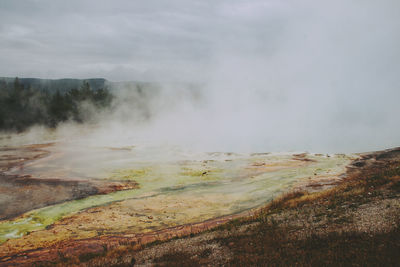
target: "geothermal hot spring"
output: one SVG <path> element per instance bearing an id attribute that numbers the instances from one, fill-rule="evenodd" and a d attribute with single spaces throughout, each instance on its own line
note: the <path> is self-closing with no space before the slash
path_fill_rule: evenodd
<path id="1" fill-rule="evenodd" d="M 2 218 L 0 222 L 0 242 L 9 249 L 4 248 L 5 254 L 11 249 L 22 246 L 26 249 L 38 247 L 66 239 L 76 239 L 108 235 L 150 232 L 175 226 L 200 222 L 229 215 L 246 213 L 263 205 L 281 193 L 306 184 L 312 181 L 319 181 L 319 186 L 328 186 L 345 172 L 345 166 L 351 161 L 351 156 L 338 154 L 286 153 L 240 153 L 214 152 L 195 152 L 169 145 L 161 146 L 134 142 L 122 145 L 101 145 L 82 137 L 87 133 L 81 132 L 74 137 L 60 138 L 50 131 L 38 135 L 22 134 L 2 138 L 1 157 L 3 180 L 0 186 L 1 193 L 0 202 Z M 17 181 L 13 185 L 7 184 L 7 178 Z"/>

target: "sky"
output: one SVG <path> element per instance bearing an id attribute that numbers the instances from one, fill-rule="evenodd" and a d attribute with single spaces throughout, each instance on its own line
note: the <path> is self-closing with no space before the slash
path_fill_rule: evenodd
<path id="1" fill-rule="evenodd" d="M 52 78 L 81 78 L 102 77 L 112 81 L 173 81 L 200 82 L 204 84 L 207 101 L 203 110 L 193 110 L 190 104 L 175 108 L 177 113 L 164 114 L 150 132 L 174 121 L 179 121 L 175 130 L 185 127 L 184 136 L 203 136 L 201 129 L 205 124 L 214 129 L 215 138 L 212 146 L 226 142 L 224 149 L 240 144 L 253 150 L 264 144 L 260 149 L 303 149 L 352 151 L 381 148 L 400 144 L 400 106 L 397 101 L 400 97 L 400 4 L 399 0 L 341 0 L 331 1 L 309 0 L 298 1 L 294 0 L 158 0 L 136 1 L 124 0 L 106 1 L 71 0 L 67 1 L 47 0 L 0 0 L 0 76 Z M 185 117 L 176 116 L 182 113 L 191 114 Z M 204 143 L 213 139 L 206 135 Z M 181 135 L 172 134 L 177 139 L 182 139 Z M 257 141 L 249 145 L 249 138 Z"/>
<path id="2" fill-rule="evenodd" d="M 72 77 L 104 77 L 113 81 L 130 80 L 181 80 L 208 79 L 211 72 L 220 64 L 233 64 L 241 62 L 225 62 L 225 58 L 230 56 L 256 63 L 271 61 L 281 51 L 290 53 L 275 68 L 285 67 L 284 64 L 310 64 L 309 59 L 315 60 L 319 53 L 328 58 L 332 67 L 340 68 L 341 55 L 354 54 L 353 65 L 376 64 L 388 65 L 398 63 L 399 25 L 398 15 L 400 4 L 395 0 L 374 1 L 370 0 L 335 1 L 253 0 L 192 1 L 182 0 L 155 0 L 141 1 L 119 0 L 114 1 L 102 0 L 95 1 L 81 0 L 62 1 L 54 0 L 1 0 L 0 5 L 0 72 L 2 76 L 13 76 L 53 78 Z M 374 54 L 364 57 L 367 52 Z"/>

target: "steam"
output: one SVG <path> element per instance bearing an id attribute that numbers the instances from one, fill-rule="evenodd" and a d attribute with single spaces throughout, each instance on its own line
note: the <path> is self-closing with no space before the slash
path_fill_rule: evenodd
<path id="1" fill-rule="evenodd" d="M 400 106 L 398 102 L 400 95 L 400 35 L 399 2 L 394 0 L 376 1 L 297 1 L 285 0 L 255 1 L 224 1 L 201 4 L 193 12 L 189 4 L 173 0 L 164 12 L 176 10 L 168 15 L 174 17 L 175 32 L 171 32 L 167 22 L 168 33 L 174 38 L 178 35 L 176 45 L 181 48 L 183 55 L 180 59 L 170 43 L 165 43 L 167 51 L 147 60 L 141 66 L 144 72 L 130 71 L 135 65 L 118 64 L 95 71 L 96 66 L 83 73 L 87 75 L 112 76 L 118 68 L 125 76 L 120 78 L 131 80 L 145 77 L 150 80 L 160 82 L 153 88 L 145 88 L 140 92 L 126 84 L 120 84 L 112 90 L 117 96 L 111 114 L 101 114 L 95 129 L 80 137 L 94 144 L 134 145 L 140 143 L 177 146 L 192 150 L 209 151 L 257 152 L 272 151 L 357 152 L 398 146 L 400 139 Z M 190 40 L 191 44 L 184 46 L 183 40 Z M 151 4 L 142 4 L 151 10 Z M 178 8 L 179 4 L 189 9 Z M 164 81 L 180 80 L 174 83 Z M 194 28 L 198 31 L 187 31 Z"/>

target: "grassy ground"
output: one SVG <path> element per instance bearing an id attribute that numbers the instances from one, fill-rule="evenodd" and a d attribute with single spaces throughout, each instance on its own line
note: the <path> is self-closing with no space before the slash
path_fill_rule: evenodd
<path id="1" fill-rule="evenodd" d="M 144 265 L 167 266 L 283 266 L 291 265 L 308 266 L 399 266 L 400 256 L 400 149 L 387 152 L 365 155 L 362 160 L 353 163 L 353 167 L 348 170 L 347 178 L 339 185 L 331 189 L 320 192 L 293 191 L 272 202 L 257 214 L 251 217 L 235 220 L 211 231 L 193 236 L 147 246 L 136 252 L 128 246 L 107 251 L 104 256 L 87 260 L 87 266 L 104 266 L 108 265 L 121 266 Z"/>

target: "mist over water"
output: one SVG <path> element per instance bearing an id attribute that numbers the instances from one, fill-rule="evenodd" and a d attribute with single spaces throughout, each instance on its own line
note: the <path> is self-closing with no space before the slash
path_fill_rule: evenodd
<path id="1" fill-rule="evenodd" d="M 114 58 L 86 58 L 86 67 L 62 68 L 49 76 L 71 75 L 77 77 L 100 76 L 113 80 L 141 80 L 158 81 L 162 86 L 147 95 L 136 95 L 131 89 L 121 86 L 113 91 L 117 96 L 112 114 L 100 114 L 95 126 L 83 134 L 76 135 L 86 143 L 123 146 L 141 144 L 176 146 L 186 149 L 200 151 L 258 152 L 273 151 L 354 152 L 375 150 L 398 146 L 400 139 L 400 34 L 399 1 L 378 1 L 278 1 L 208 1 L 192 3 L 172 1 L 165 5 L 152 1 L 140 4 L 143 11 L 140 17 L 132 14 L 132 23 L 140 20 L 140 25 L 125 30 L 131 34 L 124 38 L 124 28 L 116 16 L 106 17 L 105 22 L 96 21 L 106 10 L 96 8 L 89 17 L 107 28 L 110 36 L 103 36 L 109 45 L 122 53 Z M 69 125 L 58 130 L 65 136 L 76 131 Z M 125 3 L 128 14 L 138 8 L 137 4 Z M 63 59 L 63 65 L 80 63 L 80 59 Z M 141 40 L 133 43 L 130 35 L 143 36 Z M 98 36 L 89 36 L 88 42 L 98 40 Z M 158 14 L 162 14 L 151 25 L 150 21 Z M 25 73 L 36 75 L 43 74 L 26 71 Z M 81 35 L 90 29 L 83 27 Z M 122 18 L 129 19 L 128 15 L 121 14 Z M 83 12 L 88 8 L 82 3 Z M 198 85 L 190 87 L 187 83 Z"/>

